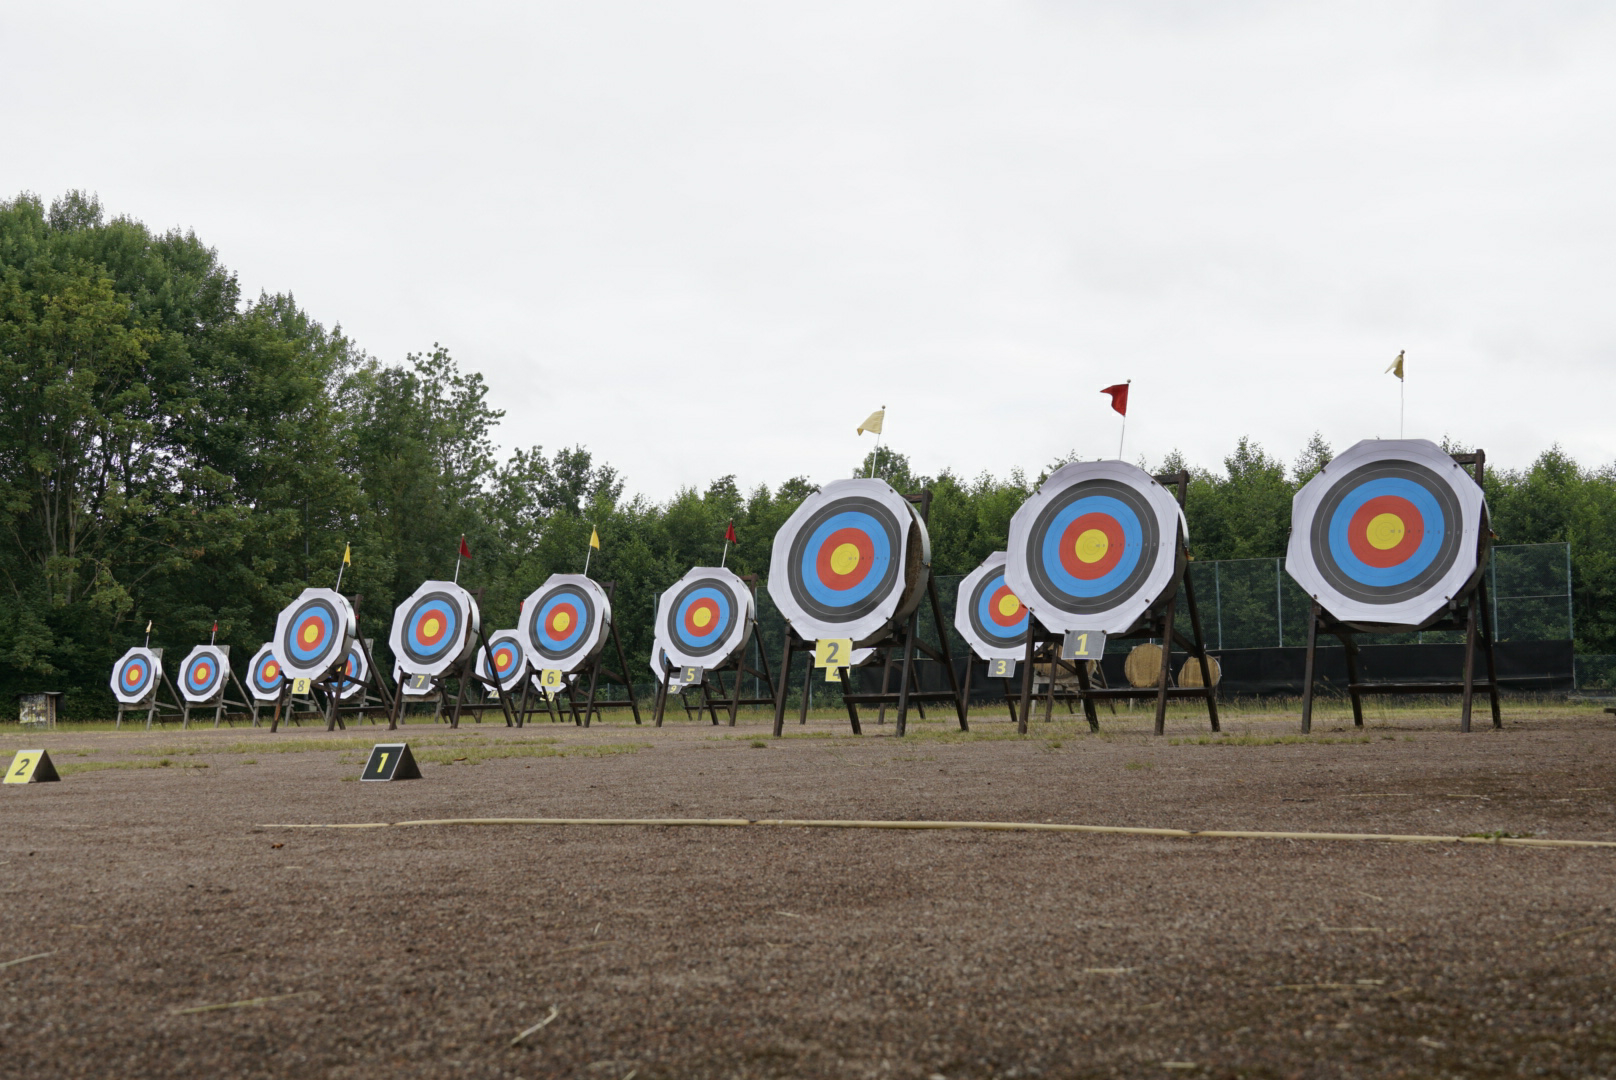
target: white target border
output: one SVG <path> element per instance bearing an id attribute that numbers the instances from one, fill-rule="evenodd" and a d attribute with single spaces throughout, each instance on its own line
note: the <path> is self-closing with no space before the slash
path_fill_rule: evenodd
<path id="1" fill-rule="evenodd" d="M 224 698 L 232 673 L 229 661 L 229 646 L 197 644 L 186 656 L 179 666 L 177 685 L 179 691 L 186 702 L 193 705 L 215 705 Z M 213 692 L 204 696 L 195 696 L 187 688 L 185 675 L 192 661 L 200 656 L 207 656 L 213 659 L 220 672 Z"/>
<path id="2" fill-rule="evenodd" d="M 1056 470 L 1013 515 L 1009 529 L 1005 581 L 1044 628 L 1058 634 L 1077 629 L 1119 635 L 1132 631 L 1157 605 L 1163 595 L 1175 584 L 1180 571 L 1179 546 L 1188 542 L 1188 525 L 1182 508 L 1171 492 L 1144 470 L 1119 459 L 1069 463 Z M 1027 568 L 1025 551 L 1032 527 L 1045 507 L 1069 488 L 1089 480 L 1112 480 L 1125 484 L 1140 494 L 1156 515 L 1158 539 L 1156 556 L 1152 569 L 1131 596 L 1107 610 L 1090 613 L 1068 613 L 1046 602 L 1034 585 Z"/>
<path id="3" fill-rule="evenodd" d="M 389 646 L 394 656 L 407 672 L 441 677 L 460 666 L 477 646 L 481 615 L 478 604 L 470 592 L 451 581 L 429 580 L 424 582 L 406 598 L 395 607 L 389 637 Z M 448 594 L 461 604 L 463 617 L 460 629 L 461 638 L 458 648 L 451 648 L 436 660 L 426 664 L 419 664 L 409 657 L 404 647 L 404 636 L 408 628 L 408 613 L 414 604 L 431 594 L 440 592 Z"/>
<path id="4" fill-rule="evenodd" d="M 524 600 L 518 626 L 522 646 L 530 669 L 535 675 L 544 670 L 558 670 L 564 673 L 570 673 L 588 664 L 604 647 L 610 628 L 612 616 L 611 602 L 604 589 L 592 579 L 582 574 L 558 574 L 551 575 Z M 589 633 L 569 655 L 559 661 L 540 655 L 530 641 L 533 621 L 538 615 L 541 597 L 553 589 L 569 585 L 589 594 L 596 606 L 596 621 Z"/>
<path id="5" fill-rule="evenodd" d="M 977 657 L 984 659 L 1021 660 L 1025 652 L 1025 642 L 1015 646 L 996 644 L 977 634 L 970 620 L 972 605 L 971 595 L 980 582 L 1007 566 L 1008 552 L 999 551 L 990 554 L 981 565 L 961 579 L 957 594 L 954 627 Z"/>
<path id="6" fill-rule="evenodd" d="M 754 602 L 751 590 L 739 576 L 726 568 L 694 567 L 660 595 L 655 614 L 652 667 L 654 671 L 656 650 L 663 650 L 676 669 L 686 666 L 697 666 L 708 669 L 721 667 L 749 643 L 755 616 Z M 720 648 L 704 656 L 696 656 L 682 652 L 667 635 L 666 623 L 677 595 L 694 580 L 716 578 L 726 585 L 737 599 L 742 610 L 736 612 L 731 629 Z"/>
<path id="7" fill-rule="evenodd" d="M 116 700 L 122 705 L 146 705 L 154 700 L 164 676 L 162 657 L 163 650 L 140 646 L 135 646 L 126 651 L 113 665 L 109 683 Z M 126 661 L 136 656 L 141 656 L 146 659 L 152 672 L 147 690 L 137 696 L 132 696 L 121 690 L 119 675 Z"/>
<path id="8" fill-rule="evenodd" d="M 884 480 L 856 478 L 833 481 L 803 501 L 777 532 L 773 542 L 768 586 L 770 598 L 799 638 L 810 641 L 826 638 L 846 638 L 858 643 L 877 638 L 918 603 L 923 590 L 910 588 L 914 584 L 904 579 L 909 553 L 910 521 L 915 526 L 921 547 L 922 573 L 930 573 L 932 558 L 929 532 L 916 507 Z M 826 503 L 852 497 L 865 497 L 889 509 L 899 523 L 898 547 L 893 556 L 897 563 L 897 578 L 888 597 L 867 615 L 845 623 L 821 620 L 800 607 L 790 590 L 789 565 L 792 544 L 807 523 Z"/>
<path id="9" fill-rule="evenodd" d="M 276 649 L 276 655 L 281 667 L 283 679 L 292 680 L 299 678 L 317 679 L 323 677 L 344 661 L 356 635 L 356 617 L 349 599 L 332 589 L 310 587 L 305 589 L 277 615 L 275 635 L 271 643 L 277 646 L 285 634 L 295 612 L 306 603 L 316 599 L 323 599 L 331 603 L 339 615 L 340 648 L 334 650 L 332 662 L 322 668 L 305 667 L 294 663 Z"/>
<path id="10" fill-rule="evenodd" d="M 243 688 L 252 700 L 259 703 L 273 703 L 277 701 L 286 684 L 284 665 L 281 666 L 281 684 L 275 693 L 265 696 L 259 693 L 253 680 L 253 673 L 262 657 L 267 654 L 274 658 L 279 665 L 281 661 L 274 649 L 274 640 L 264 643 L 254 654 L 247 664 L 246 679 L 243 683 Z"/>
<path id="11" fill-rule="evenodd" d="M 476 670 L 481 677 L 497 684 L 501 690 L 509 693 L 520 689 L 522 680 L 531 671 L 526 650 L 522 644 L 520 627 L 495 631 L 487 636 L 487 650 L 479 649 L 476 665 Z M 492 657 L 494 651 L 503 641 L 509 641 L 516 646 L 519 660 L 514 671 L 501 678 L 493 668 Z"/>
<path id="12" fill-rule="evenodd" d="M 1430 440 L 1363 440 L 1338 455 L 1294 495 L 1286 570 L 1301 588 L 1339 622 L 1415 629 L 1433 620 L 1454 600 L 1472 588 L 1482 572 L 1481 541 L 1487 529 L 1488 515 L 1484 492 L 1467 470 Z M 1421 595 L 1393 604 L 1371 604 L 1346 596 L 1331 586 L 1313 559 L 1309 538 L 1317 511 L 1337 478 L 1367 464 L 1385 461 L 1404 461 L 1423 466 L 1447 481 L 1459 504 L 1462 531 L 1454 565 Z"/>

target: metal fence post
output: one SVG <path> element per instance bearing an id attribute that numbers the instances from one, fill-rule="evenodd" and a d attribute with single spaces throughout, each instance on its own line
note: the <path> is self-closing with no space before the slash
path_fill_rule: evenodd
<path id="1" fill-rule="evenodd" d="M 1571 550 L 1569 542 L 1565 544 L 1567 610 L 1568 614 L 1568 639 L 1574 642 L 1575 638 L 1574 621 L 1574 607 Z"/>
<path id="2" fill-rule="evenodd" d="M 1223 629 L 1221 609 L 1221 576 L 1220 572 L 1221 560 L 1213 561 L 1215 580 L 1215 601 L 1218 638 L 1218 647 L 1221 651 L 1223 647 Z"/>
<path id="3" fill-rule="evenodd" d="M 1282 598 L 1282 560 L 1276 557 L 1276 616 L 1278 627 L 1278 646 L 1283 648 L 1283 621 Z"/>

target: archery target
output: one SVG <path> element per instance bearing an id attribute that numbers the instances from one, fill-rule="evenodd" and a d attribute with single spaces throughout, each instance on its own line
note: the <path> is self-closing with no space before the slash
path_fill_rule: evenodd
<path id="1" fill-rule="evenodd" d="M 913 610 L 923 594 L 931 559 L 929 536 L 914 507 L 885 482 L 868 478 L 834 481 L 803 502 L 774 537 L 769 583 L 770 595 L 797 634 L 805 639 L 848 638 L 858 642 L 875 639 Z"/>
<path id="2" fill-rule="evenodd" d="M 501 689 L 508 691 L 518 688 L 527 669 L 526 657 L 522 647 L 520 633 L 516 628 L 494 632 L 488 639 L 489 649 L 478 656 L 478 673 L 486 680 L 497 683 Z"/>
<path id="3" fill-rule="evenodd" d="M 223 697 L 229 677 L 228 646 L 196 645 L 182 663 L 179 681 L 179 689 L 186 701 L 192 704 L 211 704 Z"/>
<path id="4" fill-rule="evenodd" d="M 960 582 L 954 624 L 976 655 L 985 659 L 1020 659 L 1024 654 L 1031 619 L 1028 609 L 1005 581 L 1006 552 L 995 552 Z"/>
<path id="5" fill-rule="evenodd" d="M 162 676 L 162 650 L 143 647 L 133 647 L 126 652 L 114 666 L 110 682 L 111 689 L 119 703 L 127 705 L 137 705 L 146 704 L 154 698 Z"/>
<path id="6" fill-rule="evenodd" d="M 273 702 L 279 698 L 284 681 L 280 663 L 274 652 L 273 643 L 265 643 L 254 655 L 249 664 L 247 686 L 248 693 L 256 700 L 262 702 Z"/>
<path id="7" fill-rule="evenodd" d="M 426 581 L 395 609 L 389 642 L 394 655 L 405 669 L 413 673 L 441 676 L 458 666 L 475 649 L 481 613 L 472 595 L 455 583 L 443 581 Z"/>
<path id="8" fill-rule="evenodd" d="M 356 628 L 354 612 L 348 600 L 333 590 L 308 588 L 278 615 L 275 639 L 275 653 L 285 678 L 320 678 L 342 663 L 355 635 Z"/>
<path id="9" fill-rule="evenodd" d="M 1435 444 L 1425 440 L 1368 440 L 1354 445 L 1331 462 L 1295 495 L 1286 569 L 1294 579 L 1336 619 L 1347 622 L 1415 628 L 1439 616 L 1449 601 L 1460 596 L 1479 579 L 1490 534 L 1486 527 L 1487 509 L 1481 489 L 1464 469 Z"/>
<path id="10" fill-rule="evenodd" d="M 671 670 L 675 670 L 676 666 L 669 657 L 665 649 L 658 640 L 654 645 L 653 656 L 649 666 L 655 680 L 660 684 Z M 684 687 L 676 682 L 669 686 L 670 690 L 676 693 L 682 693 Z"/>
<path id="11" fill-rule="evenodd" d="M 356 641 L 348 650 L 342 671 L 337 681 L 339 700 L 346 700 L 363 695 L 370 676 L 370 666 L 366 659 L 365 654 Z"/>
<path id="12" fill-rule="evenodd" d="M 1010 590 L 1020 597 L 1043 626 L 1058 633 L 1073 629 L 1119 634 L 1128 632 L 1175 587 L 1184 564 L 1180 537 L 1188 537 L 1181 510 L 1173 496 L 1144 471 L 1121 461 L 1076 462 L 1059 468 L 1015 514 L 1010 526 L 1005 578 Z"/>
<path id="13" fill-rule="evenodd" d="M 583 575 L 554 574 L 524 600 L 519 626 L 521 641 L 529 664 L 535 671 L 554 670 L 569 672 L 586 663 L 603 647 L 611 618 L 610 601 L 598 584 Z"/>
<path id="14" fill-rule="evenodd" d="M 655 626 L 655 644 L 675 667 L 694 665 L 709 668 L 720 666 L 747 644 L 753 626 L 752 592 L 737 575 L 723 568 L 697 567 L 689 571 L 659 597 Z"/>

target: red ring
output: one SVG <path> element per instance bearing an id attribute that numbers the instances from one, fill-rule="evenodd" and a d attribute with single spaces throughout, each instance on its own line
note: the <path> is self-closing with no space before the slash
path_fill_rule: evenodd
<path id="1" fill-rule="evenodd" d="M 720 617 L 720 610 L 716 601 L 710 597 L 703 597 L 688 605 L 684 617 L 684 627 L 687 633 L 696 638 L 705 637 L 712 633 Z M 694 614 L 699 610 L 709 611 L 711 618 L 705 627 L 698 626 L 694 621 Z"/>
<path id="2" fill-rule="evenodd" d="M 988 599 L 988 613 L 991 621 L 1000 627 L 1009 628 L 1014 627 L 1026 617 L 1026 608 L 1006 584 L 1001 584 Z M 1003 616 L 999 605 L 1006 596 L 1016 601 L 1016 608 L 1011 616 Z"/>
<path id="3" fill-rule="evenodd" d="M 869 574 L 874 562 L 874 544 L 869 535 L 861 529 L 846 527 L 834 532 L 823 541 L 817 554 L 815 565 L 820 582 L 830 589 L 841 591 L 855 587 Z M 846 544 L 852 544 L 858 551 L 858 562 L 852 571 L 846 574 L 837 573 L 831 566 L 831 557 L 835 551 Z"/>
<path id="4" fill-rule="evenodd" d="M 572 633 L 579 622 L 579 615 L 575 606 L 570 603 L 561 603 L 552 608 L 546 619 L 545 632 L 551 638 L 558 641 L 563 640 Z M 555 625 L 556 615 L 566 613 L 571 617 L 566 629 L 557 632 Z"/>
<path id="5" fill-rule="evenodd" d="M 1401 564 L 1415 553 L 1423 540 L 1423 516 L 1410 500 L 1394 495 L 1383 495 L 1369 499 L 1355 512 L 1348 525 L 1347 534 L 1350 549 L 1361 562 L 1374 568 L 1386 568 Z M 1404 533 L 1400 542 L 1391 549 L 1379 549 L 1368 541 L 1367 530 L 1370 522 L 1382 514 L 1391 514 L 1403 521 Z"/>
<path id="6" fill-rule="evenodd" d="M 1099 512 L 1091 512 L 1074 519 L 1063 531 L 1058 548 L 1060 561 L 1067 573 L 1081 580 L 1093 580 L 1103 577 L 1117 566 L 1124 552 L 1125 537 L 1121 524 L 1111 515 Z M 1094 563 L 1086 563 L 1077 557 L 1075 546 L 1079 537 L 1089 530 L 1098 530 L 1105 535 L 1108 545 L 1105 555 Z"/>

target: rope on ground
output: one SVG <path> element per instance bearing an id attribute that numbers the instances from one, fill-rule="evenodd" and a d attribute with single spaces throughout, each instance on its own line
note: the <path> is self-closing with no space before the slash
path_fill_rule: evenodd
<path id="1" fill-rule="evenodd" d="M 746 827 L 1075 833 L 1193 839 L 1243 839 L 1376 842 L 1385 843 L 1460 844 L 1518 847 L 1561 848 L 1616 848 L 1616 841 L 1540 838 L 1485 835 L 1409 835 L 1321 832 L 1295 832 L 1240 830 L 1200 830 L 1051 823 L 971 821 L 793 819 L 658 818 L 454 818 L 361 823 L 309 824 L 281 823 L 256 826 L 260 828 L 310 829 L 359 829 L 449 826 L 525 826 L 548 827 L 579 826 L 737 828 Z"/>

